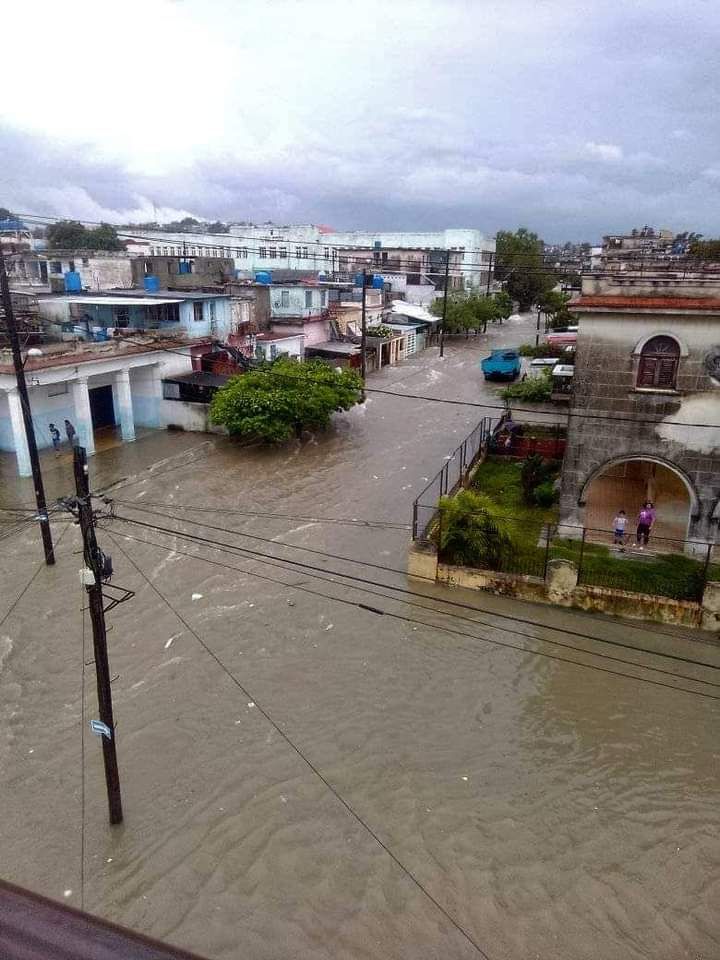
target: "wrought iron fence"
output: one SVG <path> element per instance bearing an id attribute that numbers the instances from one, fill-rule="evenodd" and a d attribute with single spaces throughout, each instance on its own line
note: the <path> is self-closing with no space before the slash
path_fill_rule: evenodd
<path id="1" fill-rule="evenodd" d="M 413 540 L 426 540 L 437 516 L 440 498 L 453 493 L 466 479 L 470 470 L 482 452 L 486 450 L 495 428 L 500 421 L 485 416 L 450 456 L 446 456 L 444 465 L 429 482 L 413 503 L 412 534 Z"/>
<path id="2" fill-rule="evenodd" d="M 648 545 L 635 545 L 630 537 L 626 543 L 616 543 L 612 530 L 529 520 L 525 518 L 492 517 L 495 533 L 489 536 L 480 519 L 488 514 L 471 515 L 452 521 L 454 529 L 449 528 L 450 521 L 441 513 L 431 537 L 438 546 L 440 561 L 511 574 L 547 579 L 549 561 L 557 559 L 569 560 L 578 570 L 578 584 L 700 603 L 708 580 L 720 580 L 720 544 L 702 541 L 652 536 Z"/>

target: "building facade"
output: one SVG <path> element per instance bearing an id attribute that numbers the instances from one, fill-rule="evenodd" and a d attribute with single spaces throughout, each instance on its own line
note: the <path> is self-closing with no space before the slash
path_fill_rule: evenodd
<path id="1" fill-rule="evenodd" d="M 162 341 L 129 344 L 123 342 L 67 346 L 53 345 L 56 349 L 41 358 L 28 360 L 26 367 L 30 401 L 37 442 L 40 449 L 52 447 L 49 425 L 54 423 L 64 436 L 64 420 L 69 419 L 77 431 L 79 441 L 91 456 L 95 451 L 96 436 L 101 432 L 113 431 L 125 442 L 134 440 L 136 427 L 158 428 L 166 426 L 174 409 L 166 410 L 161 381 L 166 377 L 192 371 L 192 350 L 210 349 L 209 341 L 168 338 Z M 8 356 L 0 359 L 0 450 L 15 453 L 19 475 L 29 477 L 31 470 L 19 396 L 13 368 Z"/>
<path id="2" fill-rule="evenodd" d="M 495 240 L 474 229 L 449 229 L 432 232 L 373 232 L 363 231 L 337 232 L 322 225 L 304 224 L 283 226 L 268 223 L 263 225 L 231 224 L 227 234 L 174 233 L 157 230 L 139 230 L 133 233 L 133 249 L 150 255 L 177 256 L 231 257 L 241 275 L 252 276 L 257 270 L 288 269 L 316 273 L 324 272 L 332 275 L 343 272 L 340 266 L 341 249 L 351 248 L 378 253 L 381 261 L 383 252 L 400 251 L 405 258 L 412 251 L 427 254 L 434 252 L 440 262 L 443 251 L 457 252 L 467 287 L 485 286 L 495 250 Z"/>
<path id="3" fill-rule="evenodd" d="M 624 509 L 632 526 L 642 504 L 650 499 L 658 510 L 654 534 L 656 544 L 664 537 L 667 550 L 679 547 L 670 541 L 714 542 L 717 535 L 720 488 L 720 278 L 663 277 L 655 278 L 626 274 L 583 277 L 582 295 L 570 306 L 578 321 L 577 353 L 560 503 L 562 523 L 590 527 L 589 537 L 604 540 L 618 510 Z"/>

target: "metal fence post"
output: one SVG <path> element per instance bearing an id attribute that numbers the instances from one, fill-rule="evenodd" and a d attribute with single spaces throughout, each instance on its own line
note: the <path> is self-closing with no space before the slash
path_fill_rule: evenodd
<path id="1" fill-rule="evenodd" d="M 417 499 L 413 504 L 412 534 L 412 540 L 415 541 L 417 540 L 418 508 Z"/>
<path id="2" fill-rule="evenodd" d="M 442 549 L 442 531 L 443 509 L 444 508 L 440 507 L 438 513 L 438 533 L 437 552 L 437 556 L 438 562 L 440 562 Z"/>
<path id="3" fill-rule="evenodd" d="M 550 548 L 552 524 L 548 522 L 545 526 L 546 532 L 546 540 L 544 562 L 543 579 L 547 580 L 547 572 Z"/>
<path id="4" fill-rule="evenodd" d="M 707 547 L 706 556 L 703 568 L 700 593 L 698 598 L 698 602 L 702 602 L 705 590 L 708 580 L 708 573 L 712 555 L 713 545 L 712 543 L 708 543 Z"/>
<path id="5" fill-rule="evenodd" d="M 587 528 L 583 526 L 583 530 L 581 543 L 579 556 L 578 561 L 578 583 L 582 582 L 581 581 L 582 573 L 582 567 L 586 537 Z"/>

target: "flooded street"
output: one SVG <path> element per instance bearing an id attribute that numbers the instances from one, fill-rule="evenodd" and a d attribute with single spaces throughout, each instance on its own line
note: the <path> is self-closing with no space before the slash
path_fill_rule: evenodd
<path id="1" fill-rule="evenodd" d="M 338 417 L 329 433 L 270 451 L 197 434 L 155 434 L 91 459 L 91 486 L 109 489 L 116 515 L 101 522 L 97 539 L 114 560 L 114 582 L 136 593 L 107 616 L 125 823 L 109 829 L 100 746 L 87 727 L 97 710 L 91 634 L 79 578 L 78 529 L 60 517 L 54 525 L 58 563 L 45 569 L 35 529 L 6 530 L 0 555 L 0 859 L 4 878 L 216 960 L 486 958 L 494 960 L 716 960 L 720 955 L 720 776 L 717 729 L 720 718 L 720 650 L 670 627 L 630 624 L 407 580 L 404 574 L 413 499 L 487 410 L 370 393 L 366 404 Z M 492 346 L 514 346 L 533 337 L 533 317 L 478 340 L 448 342 L 444 361 L 434 349 L 372 378 L 369 386 L 409 394 L 497 403 L 497 388 L 484 383 L 476 362 Z M 47 460 L 48 498 L 71 492 L 71 464 Z M 3 463 L 3 505 L 31 502 L 31 489 Z"/>

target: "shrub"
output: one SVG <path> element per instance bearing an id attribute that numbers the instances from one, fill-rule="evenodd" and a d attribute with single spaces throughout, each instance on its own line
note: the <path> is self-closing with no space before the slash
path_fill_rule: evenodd
<path id="1" fill-rule="evenodd" d="M 534 488 L 533 493 L 534 500 L 537 505 L 541 507 L 549 507 L 553 505 L 558 498 L 559 494 L 553 481 L 548 479 L 539 484 Z"/>
<path id="2" fill-rule="evenodd" d="M 552 388 L 552 378 L 550 369 L 544 369 L 541 375 L 537 377 L 532 377 L 511 385 L 500 392 L 503 400 L 519 400 L 529 402 L 545 402 L 551 400 Z"/>
<path id="3" fill-rule="evenodd" d="M 515 554 L 516 548 L 511 531 L 512 521 L 499 515 L 499 507 L 489 496 L 470 490 L 463 490 L 453 497 L 443 497 L 440 502 L 440 532 L 439 553 L 452 563 L 496 569 Z"/>

